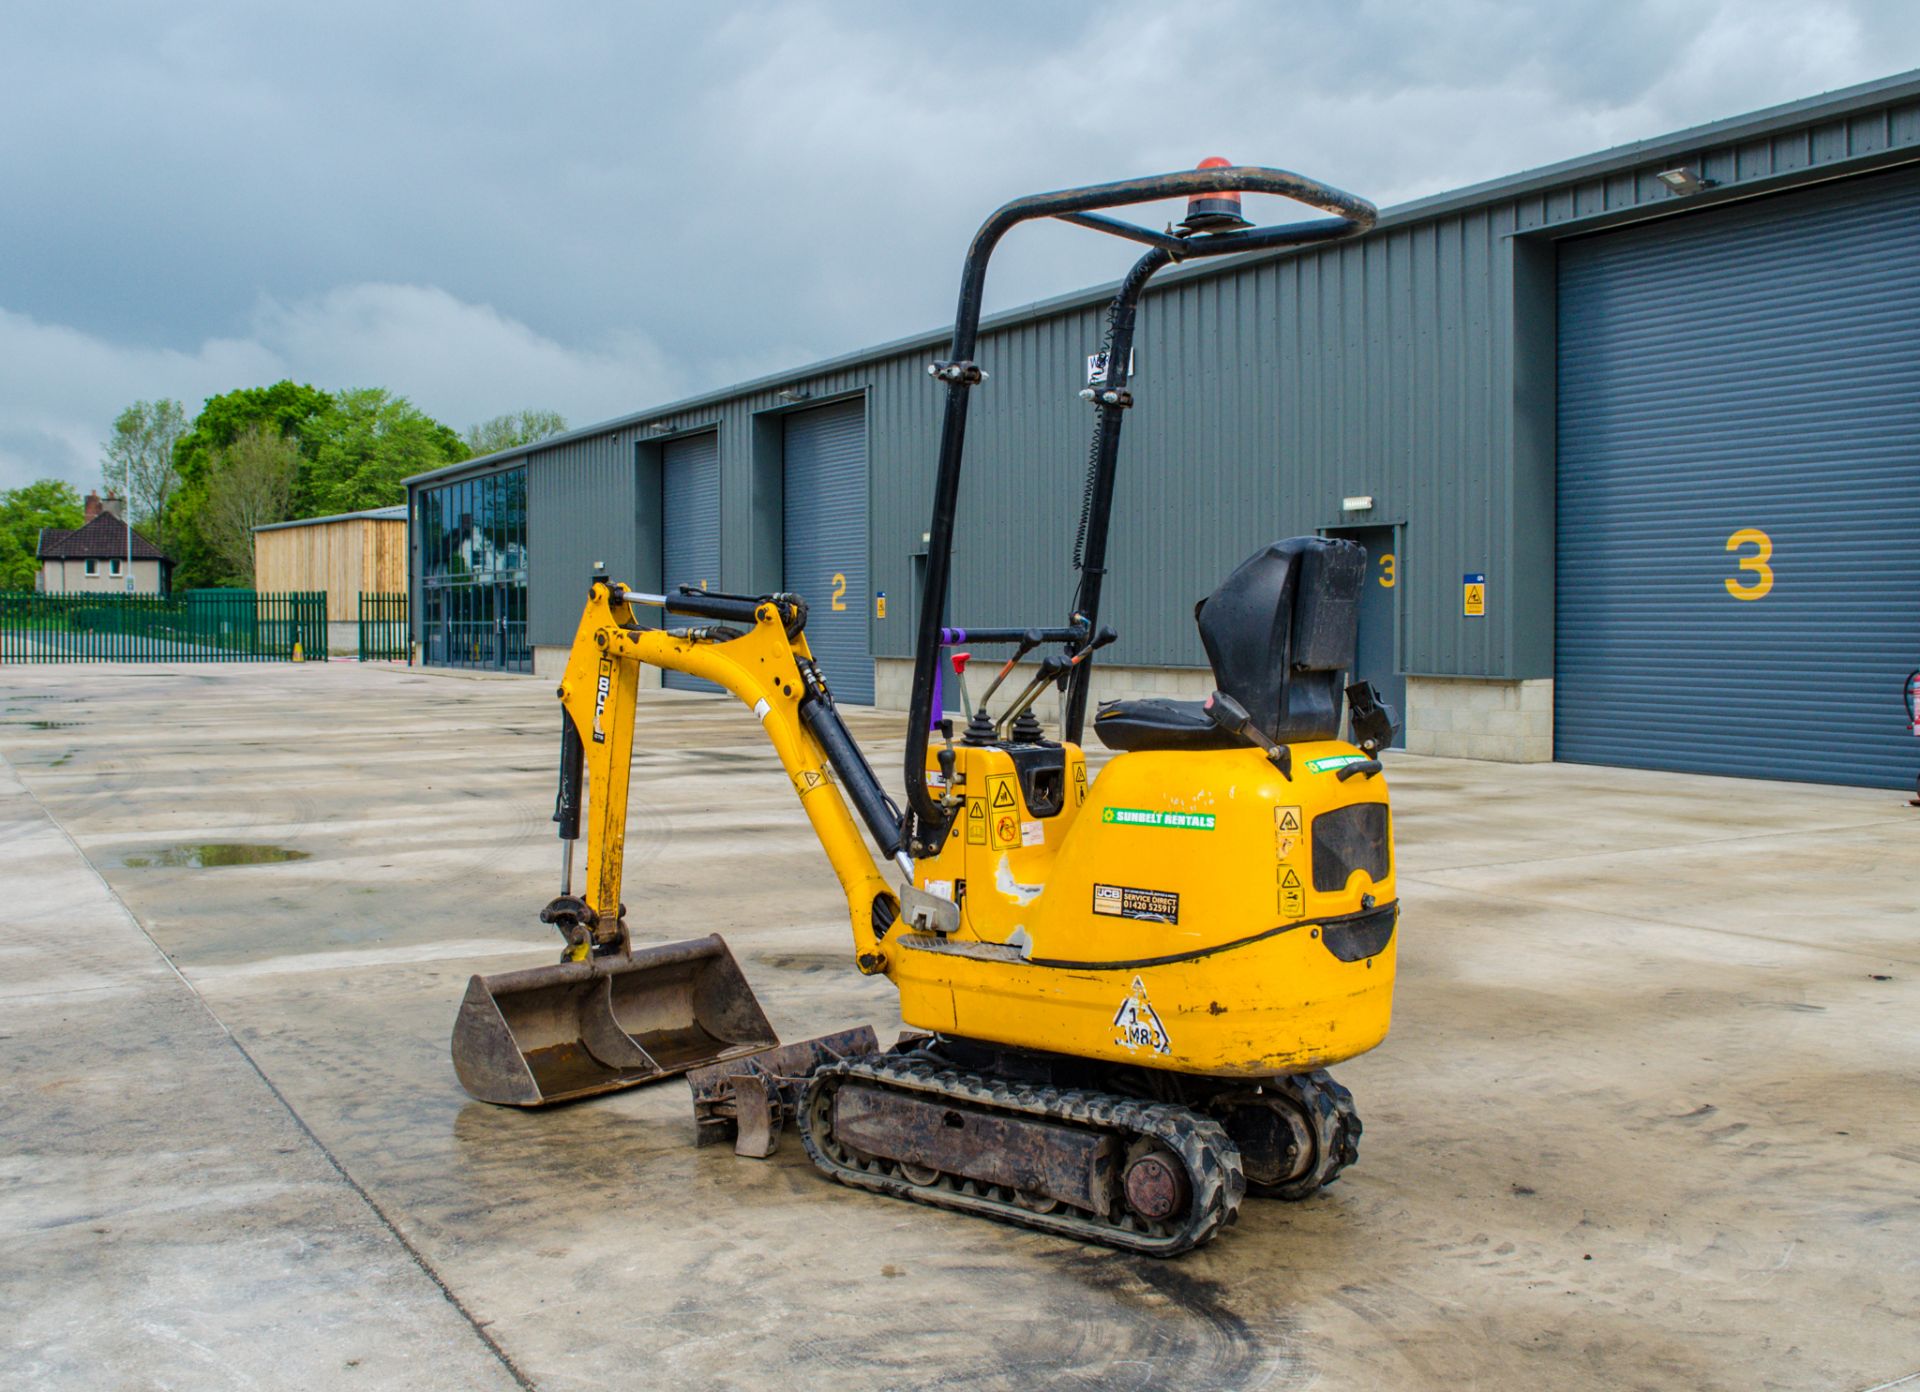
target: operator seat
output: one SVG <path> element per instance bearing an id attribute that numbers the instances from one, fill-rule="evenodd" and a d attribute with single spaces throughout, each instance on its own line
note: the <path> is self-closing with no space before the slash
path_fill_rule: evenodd
<path id="1" fill-rule="evenodd" d="M 1343 539 L 1300 537 L 1272 543 L 1238 566 L 1214 592 L 1195 606 L 1195 617 L 1218 691 L 1237 701 L 1274 744 L 1336 738 L 1340 726 L 1343 673 L 1353 665 L 1366 553 L 1362 546 Z M 1229 749 L 1252 742 L 1215 724 L 1202 702 L 1152 698 L 1103 702 L 1094 717 L 1094 731 L 1104 746 L 1117 751 Z"/>

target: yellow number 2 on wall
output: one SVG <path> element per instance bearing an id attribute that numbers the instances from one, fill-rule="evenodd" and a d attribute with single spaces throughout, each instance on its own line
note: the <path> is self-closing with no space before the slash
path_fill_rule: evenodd
<path id="1" fill-rule="evenodd" d="M 1753 601 L 1766 597 L 1774 584 L 1774 575 L 1769 563 L 1773 553 L 1773 543 L 1765 532 L 1752 528 L 1741 528 L 1728 537 L 1725 548 L 1728 553 L 1738 553 L 1742 547 L 1754 547 L 1754 554 L 1737 556 L 1737 565 L 1740 570 L 1752 573 L 1751 579 L 1743 580 L 1730 576 L 1723 580 L 1727 592 L 1740 601 Z"/>
<path id="2" fill-rule="evenodd" d="M 843 573 L 835 573 L 832 578 L 833 584 L 831 599 L 831 610 L 836 611 L 844 611 L 847 607 L 844 598 L 847 588 L 847 579 Z"/>

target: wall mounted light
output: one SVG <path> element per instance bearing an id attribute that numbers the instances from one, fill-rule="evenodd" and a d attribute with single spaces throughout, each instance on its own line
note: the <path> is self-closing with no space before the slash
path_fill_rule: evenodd
<path id="1" fill-rule="evenodd" d="M 646 428 L 648 434 L 657 437 L 673 433 L 674 426 L 665 422 L 652 422 Z"/>
<path id="2" fill-rule="evenodd" d="M 1716 185 L 1717 181 L 1703 177 L 1694 166 L 1684 165 L 1658 172 L 1655 177 L 1677 196 L 1691 196 Z"/>
<path id="3" fill-rule="evenodd" d="M 1374 504 L 1374 499 L 1372 495 L 1356 495 L 1343 497 L 1342 506 L 1344 512 L 1360 512 L 1373 510 Z"/>
<path id="4" fill-rule="evenodd" d="M 784 404 L 794 404 L 809 399 L 812 394 L 809 390 L 802 388 L 788 388 L 776 393 L 776 400 Z"/>

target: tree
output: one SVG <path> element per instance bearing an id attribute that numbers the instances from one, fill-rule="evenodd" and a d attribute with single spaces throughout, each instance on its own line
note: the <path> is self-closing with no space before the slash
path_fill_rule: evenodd
<path id="1" fill-rule="evenodd" d="M 296 515 L 309 516 L 360 510 L 405 502 L 404 478 L 468 458 L 468 447 L 452 429 L 433 419 L 406 399 L 381 388 L 358 388 L 336 393 L 327 409 L 307 422 L 302 431 L 308 457 L 295 492 Z"/>
<path id="2" fill-rule="evenodd" d="M 174 579 L 176 588 L 238 583 L 238 577 L 221 557 L 202 525 L 220 458 L 251 426 L 291 440 L 304 451 L 308 426 L 333 405 L 333 395 L 312 386 L 285 380 L 267 386 L 240 389 L 208 398 L 186 434 L 176 443 L 174 459 L 180 482 L 169 516 L 168 548 L 177 563 Z"/>
<path id="3" fill-rule="evenodd" d="M 519 412 L 500 415 L 469 427 L 465 437 L 465 443 L 474 457 L 487 455 L 533 443 L 565 432 L 569 426 L 563 416 L 556 412 L 528 408 Z"/>
<path id="4" fill-rule="evenodd" d="M 0 493 L 0 590 L 32 590 L 39 567 L 37 556 L 39 533 L 44 528 L 75 530 L 84 523 L 83 505 L 75 488 L 62 480 L 43 479 Z"/>
<path id="5" fill-rule="evenodd" d="M 206 504 L 199 517 L 200 533 L 228 574 L 251 586 L 253 575 L 253 527 L 287 519 L 301 461 L 298 443 L 261 422 L 248 425 L 238 438 L 214 456 Z"/>
<path id="6" fill-rule="evenodd" d="M 103 444 L 103 478 L 119 487 L 126 502 L 128 523 L 138 525 L 158 545 L 165 547 L 168 528 L 167 509 L 179 482 L 175 461 L 175 447 L 188 428 L 183 406 L 177 401 L 163 399 L 134 402 L 114 420 L 112 436 Z"/>

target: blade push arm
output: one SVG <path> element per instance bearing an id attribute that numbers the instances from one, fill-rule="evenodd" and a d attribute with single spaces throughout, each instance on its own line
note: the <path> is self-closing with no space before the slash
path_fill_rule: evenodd
<path id="1" fill-rule="evenodd" d="M 772 600 L 759 602 L 746 632 L 710 628 L 673 631 L 640 626 L 633 612 L 640 599 L 619 586 L 596 581 L 580 621 L 557 695 L 578 737 L 589 791 L 585 816 L 588 850 L 582 892 L 597 951 L 624 945 L 621 892 L 639 670 L 644 664 L 697 676 L 722 686 L 756 713 L 847 896 L 857 964 L 869 974 L 885 967 L 881 941 L 899 919 L 898 900 L 873 859 L 842 796 L 844 784 L 890 858 L 899 847 L 897 823 L 820 681 L 802 632 L 788 633 L 788 618 Z"/>

